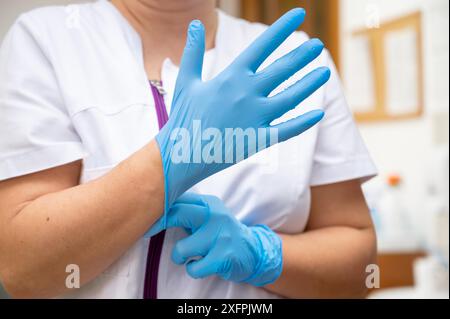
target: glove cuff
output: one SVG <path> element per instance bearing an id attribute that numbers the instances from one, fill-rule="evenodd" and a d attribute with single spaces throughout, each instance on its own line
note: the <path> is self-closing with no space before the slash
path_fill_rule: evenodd
<path id="1" fill-rule="evenodd" d="M 281 275 L 283 262 L 282 253 L 282 242 L 281 238 L 268 227 L 265 225 L 256 225 L 250 228 L 259 242 L 259 248 L 260 260 L 253 275 L 243 281 L 249 284 L 256 286 L 264 286 L 274 282 Z"/>

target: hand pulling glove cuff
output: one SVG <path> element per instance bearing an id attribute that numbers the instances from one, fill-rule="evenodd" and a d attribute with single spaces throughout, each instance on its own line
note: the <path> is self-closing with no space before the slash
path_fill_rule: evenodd
<path id="1" fill-rule="evenodd" d="M 250 228 L 256 238 L 259 242 L 259 256 L 260 260 L 253 275 L 247 279 L 242 281 L 255 286 L 264 286 L 272 283 L 278 279 L 282 271 L 282 239 L 268 227 L 265 225 L 256 225 Z"/>

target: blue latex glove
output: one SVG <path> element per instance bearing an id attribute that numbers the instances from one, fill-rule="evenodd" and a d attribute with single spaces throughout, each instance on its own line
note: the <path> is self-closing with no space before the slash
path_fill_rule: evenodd
<path id="1" fill-rule="evenodd" d="M 273 282 L 280 276 L 282 268 L 282 242 L 279 236 L 266 226 L 262 225 L 248 227 L 237 220 L 218 197 L 186 193 L 177 200 L 168 212 L 167 221 L 167 227 L 181 227 L 187 230 L 189 236 L 177 242 L 173 249 L 172 260 L 177 264 L 186 264 L 187 273 L 194 278 L 202 278 L 213 275 L 236 282 L 245 282 L 257 286 L 262 286 Z M 153 236 L 165 228 L 161 218 L 149 231 Z M 188 259 L 197 257 L 203 257 L 194 261 Z"/>
<path id="2" fill-rule="evenodd" d="M 306 15 L 304 9 L 294 9 L 285 14 L 252 43 L 234 62 L 215 78 L 204 83 L 201 78 L 205 46 L 205 30 L 200 21 L 196 20 L 190 23 L 187 36 L 187 42 L 182 59 L 176 84 L 170 117 L 167 123 L 156 137 L 161 153 L 165 180 L 165 212 L 179 196 L 200 181 L 250 156 L 257 151 L 256 141 L 245 140 L 242 145 L 228 146 L 235 141 L 234 137 L 226 134 L 226 128 L 254 129 L 253 130 L 273 128 L 278 134 L 278 143 L 300 134 L 317 123 L 324 115 L 321 110 L 313 111 L 281 124 L 271 127 L 270 123 L 295 107 L 329 80 L 330 70 L 325 67 L 314 70 L 289 88 L 278 94 L 269 98 L 269 94 L 282 83 L 317 57 L 323 49 L 322 41 L 316 39 L 306 42 L 285 56 L 279 59 L 263 70 L 258 72 L 258 68 L 279 45 L 300 26 Z M 206 145 L 214 145 L 221 149 L 223 161 L 205 160 L 200 156 Z M 203 130 L 211 128 L 209 141 L 204 141 L 199 130 L 195 129 L 195 123 L 200 124 Z M 239 153 L 237 149 L 244 149 L 243 154 Z M 230 163 L 224 160 L 233 159 Z M 267 131 L 258 135 L 270 133 Z"/>

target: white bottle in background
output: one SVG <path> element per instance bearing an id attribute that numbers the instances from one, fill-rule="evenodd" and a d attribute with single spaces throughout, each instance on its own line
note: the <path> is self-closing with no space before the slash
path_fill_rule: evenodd
<path id="1" fill-rule="evenodd" d="M 435 256 L 430 255 L 426 257 L 420 258 L 415 261 L 413 267 L 415 290 L 418 298 L 438 298 L 449 299 L 449 277 L 448 268 Z"/>
<path id="2" fill-rule="evenodd" d="M 422 220 L 425 226 L 425 232 L 424 236 L 428 252 L 439 260 L 448 268 L 449 264 L 449 150 L 447 146 L 437 148 L 432 152 L 431 157 L 426 169 L 427 173 L 425 186 L 426 184 L 427 193 L 424 200 L 424 210 Z"/>
<path id="3" fill-rule="evenodd" d="M 387 177 L 383 193 L 378 204 L 378 211 L 381 221 L 380 233 L 378 235 L 378 242 L 380 251 L 394 251 L 399 252 L 416 250 L 419 246 L 417 237 L 412 226 L 411 220 L 405 205 L 402 192 L 403 190 L 401 186 L 402 182 L 401 177 L 396 174 L 392 174 Z"/>

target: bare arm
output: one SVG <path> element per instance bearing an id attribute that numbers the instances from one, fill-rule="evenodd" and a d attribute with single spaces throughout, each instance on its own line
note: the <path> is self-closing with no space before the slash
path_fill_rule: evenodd
<path id="1" fill-rule="evenodd" d="M 90 281 L 103 271 L 135 242 L 139 239 L 162 213 L 164 204 L 164 182 L 159 148 L 154 140 L 103 177 L 83 185 L 78 185 L 81 166 L 81 162 L 76 162 L 41 172 L 0 182 L 0 277 L 7 291 L 14 297 L 53 297 L 66 292 L 65 279 L 68 274 L 65 272 L 67 264 L 77 264 L 80 268 L 82 284 Z"/>
<path id="2" fill-rule="evenodd" d="M 366 274 L 365 269 L 367 265 L 375 262 L 376 254 L 376 244 L 375 235 L 370 216 L 358 180 L 345 182 L 311 188 L 312 200 L 310 219 L 305 233 L 294 235 L 282 235 L 284 264 L 281 277 L 273 284 L 265 288 L 271 291 L 290 298 L 321 298 L 364 297 L 366 292 L 365 283 Z"/>

